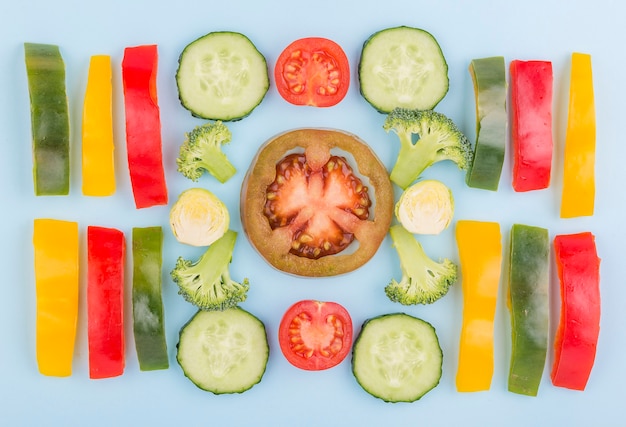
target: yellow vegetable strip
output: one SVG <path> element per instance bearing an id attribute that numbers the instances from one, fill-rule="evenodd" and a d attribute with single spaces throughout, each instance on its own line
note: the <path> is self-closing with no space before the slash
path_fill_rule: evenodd
<path id="1" fill-rule="evenodd" d="M 115 192 L 116 186 L 114 170 L 114 147 L 112 113 L 112 73 L 110 56 L 104 55 L 96 55 L 91 57 L 83 110 L 82 139 L 82 191 L 85 196 L 110 196 Z"/>
<path id="2" fill-rule="evenodd" d="M 595 109 L 591 55 L 581 53 L 573 53 L 571 63 L 570 94 L 564 156 L 564 171 L 560 218 L 568 218 L 593 215 L 595 198 L 595 159 L 596 137 Z"/>
<path id="3" fill-rule="evenodd" d="M 498 288 L 501 274 L 502 248 L 500 227 L 499 223 L 463 220 L 459 220 L 456 227 L 456 237 L 460 259 L 463 300 L 463 319 L 460 339 L 459 360 L 456 382 L 457 391 L 464 392 L 484 391 L 490 388 L 494 369 L 493 340 L 494 320 Z"/>
<path id="4" fill-rule="evenodd" d="M 35 219 L 33 235 L 34 257 L 34 267 L 36 290 L 36 352 L 38 367 L 41 374 L 51 376 L 69 376 L 72 372 L 72 364 L 75 340 L 78 309 L 79 281 L 79 244 L 77 223 L 50 219 Z"/>

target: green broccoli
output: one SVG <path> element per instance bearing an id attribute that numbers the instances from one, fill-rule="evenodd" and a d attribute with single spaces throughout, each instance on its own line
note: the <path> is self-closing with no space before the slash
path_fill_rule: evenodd
<path id="1" fill-rule="evenodd" d="M 473 153 L 469 140 L 457 127 L 450 118 L 432 110 L 417 110 L 402 108 L 397 108 L 389 113 L 383 127 L 388 132 L 392 129 L 398 136 L 401 144 L 398 157 L 390 175 L 392 181 L 404 189 L 414 182 L 426 168 L 437 162 L 444 160 L 453 160 L 461 170 L 467 170 L 470 166 Z"/>
<path id="2" fill-rule="evenodd" d="M 171 272 L 171 277 L 179 287 L 179 294 L 183 296 L 185 300 L 195 305 L 202 310 L 223 310 L 233 307 L 246 300 L 249 283 L 247 277 L 241 284 L 230 278 L 229 265 L 232 258 L 232 254 L 237 236 L 236 231 L 228 230 L 222 237 L 209 246 L 203 255 L 194 263 L 179 256 L 175 267 Z"/>
<path id="3" fill-rule="evenodd" d="M 428 257 L 419 242 L 402 225 L 393 225 L 390 229 L 391 238 L 399 256 L 402 273 L 402 278 L 399 282 L 394 279 L 386 286 L 385 293 L 391 301 L 400 303 L 404 305 L 431 304 L 446 295 L 451 285 L 457 280 L 457 265 L 448 259 L 437 262 Z"/>
<path id="4" fill-rule="evenodd" d="M 206 170 L 222 183 L 230 179 L 236 172 L 236 170 L 222 150 L 222 145 L 230 142 L 232 137 L 231 133 L 227 126 L 221 121 L 215 121 L 198 126 L 188 133 L 186 133 L 186 138 L 180 148 L 179 155 L 176 160 L 177 166 L 177 170 L 190 180 L 197 181 L 204 172 Z"/>

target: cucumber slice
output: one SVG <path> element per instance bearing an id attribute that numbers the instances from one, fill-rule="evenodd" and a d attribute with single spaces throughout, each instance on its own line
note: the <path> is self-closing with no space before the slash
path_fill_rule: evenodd
<path id="1" fill-rule="evenodd" d="M 365 322 L 353 347 L 352 367 L 354 376 L 363 389 L 372 395 L 387 402 L 411 402 L 417 400 L 438 385 L 442 372 L 443 355 L 436 332 L 432 325 L 425 321 L 403 313 L 395 313 L 375 317 Z"/>
<path id="2" fill-rule="evenodd" d="M 199 388 L 216 394 L 235 393 L 243 392 L 260 382 L 265 371 L 269 353 L 269 348 L 264 324 L 257 318 L 243 309 L 236 307 L 222 311 L 198 311 L 181 330 L 177 347 L 177 360 L 185 375 Z"/>
<path id="3" fill-rule="evenodd" d="M 176 78 L 180 101 L 193 115 L 200 118 L 227 121 L 239 120 L 250 114 L 255 107 L 260 104 L 269 88 L 269 79 L 267 63 L 264 57 L 247 37 L 242 34 L 234 32 L 212 32 L 194 41 L 185 47 L 180 56 Z"/>
<path id="4" fill-rule="evenodd" d="M 381 113 L 388 113 L 397 107 L 422 110 L 433 109 L 448 92 L 449 84 L 447 63 L 436 39 L 428 32 L 417 28 L 402 26 L 382 30 L 369 37 L 363 45 L 358 71 L 361 95 Z"/>

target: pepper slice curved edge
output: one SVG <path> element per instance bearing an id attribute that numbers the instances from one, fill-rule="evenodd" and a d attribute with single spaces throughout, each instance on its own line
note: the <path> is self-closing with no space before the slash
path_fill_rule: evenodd
<path id="1" fill-rule="evenodd" d="M 514 224 L 511 229 L 510 244 L 509 282 L 507 304 L 510 312 L 511 328 L 511 352 L 508 382 L 508 390 L 515 393 L 531 396 L 537 395 L 545 365 L 548 344 L 549 328 L 549 278 L 550 244 L 547 229 L 523 224 Z"/>
<path id="2" fill-rule="evenodd" d="M 461 331 L 456 387 L 459 392 L 467 392 L 484 391 L 490 389 L 494 368 L 494 322 L 497 297 L 501 271 L 502 249 L 500 227 L 498 223 L 482 221 L 459 220 L 455 229 L 461 268 L 461 278 L 463 297 L 463 319 Z"/>
<path id="3" fill-rule="evenodd" d="M 79 287 L 79 247 L 78 224 L 74 222 L 43 218 L 34 220 L 33 240 L 34 254 L 34 267 L 36 291 L 36 355 L 39 372 L 44 375 L 64 377 L 72 375 L 72 365 L 76 334 L 78 311 Z"/>
<path id="4" fill-rule="evenodd" d="M 156 45 L 144 45 L 125 48 L 122 64 L 122 74 L 126 120 L 127 155 L 132 188 L 137 209 L 167 204 L 168 198 L 162 156 L 162 143 L 160 113 L 158 103 L 156 82 L 158 55 Z"/>
<path id="5" fill-rule="evenodd" d="M 600 329 L 601 302 L 600 295 L 600 260 L 597 254 L 594 235 L 589 231 L 575 234 L 557 235 L 554 240 L 555 256 L 560 284 L 561 300 L 561 312 L 554 345 L 554 360 L 551 373 L 552 385 L 581 391 L 585 389 L 595 360 L 596 350 Z"/>
<path id="6" fill-rule="evenodd" d="M 30 99 L 33 154 L 33 169 L 34 191 L 37 196 L 46 195 L 68 195 L 70 184 L 70 130 L 68 106 L 65 79 L 65 65 L 58 46 L 49 44 L 25 43 L 24 49 Z"/>
<path id="7" fill-rule="evenodd" d="M 167 369 L 169 364 L 164 326 L 164 311 L 162 299 L 162 255 L 163 235 L 161 226 L 132 228 L 133 286 L 132 292 L 133 314 L 133 328 L 135 344 L 140 370 L 145 371 L 163 369 Z"/>

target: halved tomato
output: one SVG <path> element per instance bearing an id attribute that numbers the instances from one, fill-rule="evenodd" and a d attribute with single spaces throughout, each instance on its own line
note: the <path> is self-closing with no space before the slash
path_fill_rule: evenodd
<path id="1" fill-rule="evenodd" d="M 335 42 L 326 38 L 314 37 L 309 37 L 296 40 L 284 49 L 277 60 L 274 72 L 276 86 L 281 96 L 291 104 L 321 107 L 327 107 L 335 105 L 341 101 L 347 93 L 350 81 L 350 71 L 348 58 L 342 48 Z"/>
<path id="2" fill-rule="evenodd" d="M 324 302 L 312 300 L 302 300 L 292 305 L 285 313 L 279 326 L 278 337 L 281 350 L 286 359 L 294 366 L 306 370 L 321 370 L 328 369 L 337 365 L 345 359 L 352 346 L 353 330 L 352 320 L 347 310 L 340 304 L 333 302 Z"/>
<path id="3" fill-rule="evenodd" d="M 298 129 L 276 136 L 263 145 L 252 162 L 243 183 L 240 202 L 240 213 L 244 232 L 255 249 L 274 267 L 285 272 L 302 276 L 331 276 L 350 272 L 366 263 L 376 252 L 388 231 L 393 213 L 393 190 L 386 168 L 367 144 L 354 135 L 342 131 L 327 129 Z"/>

